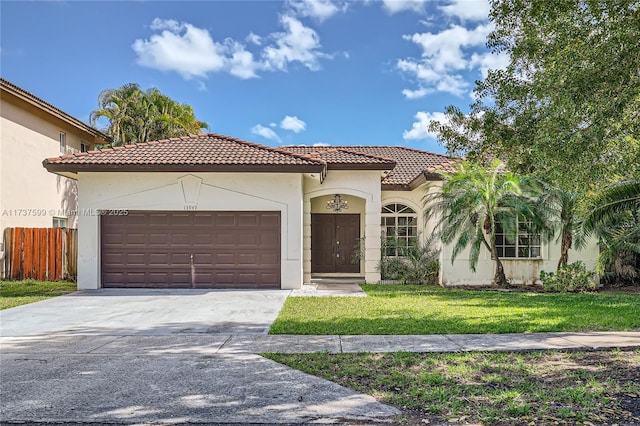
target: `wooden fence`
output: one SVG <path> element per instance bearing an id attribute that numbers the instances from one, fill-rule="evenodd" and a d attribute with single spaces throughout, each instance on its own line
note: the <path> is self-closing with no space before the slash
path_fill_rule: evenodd
<path id="1" fill-rule="evenodd" d="M 28 279 L 56 281 L 57 280 L 75 280 L 77 276 L 77 229 L 55 228 L 25 228 L 17 227 L 5 229 L 4 235 L 5 255 L 5 277 L 12 279 Z"/>

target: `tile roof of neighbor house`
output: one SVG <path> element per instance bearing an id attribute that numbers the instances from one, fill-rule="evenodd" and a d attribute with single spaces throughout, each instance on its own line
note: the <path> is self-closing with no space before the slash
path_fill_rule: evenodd
<path id="1" fill-rule="evenodd" d="M 87 132 L 98 139 L 100 139 L 106 143 L 110 143 L 112 139 L 107 135 L 49 103 L 38 97 L 32 93 L 0 77 L 0 89 L 54 116 L 82 130 Z"/>
<path id="2" fill-rule="evenodd" d="M 450 172 L 454 170 L 455 166 L 460 160 L 456 158 L 415 149 L 397 146 L 336 146 L 318 147 L 296 146 L 288 146 L 280 149 L 299 154 L 321 153 L 326 150 L 343 150 L 364 155 L 390 159 L 396 161 L 396 166 L 382 181 L 382 185 L 388 189 L 412 189 L 429 180 L 439 180 L 441 172 Z"/>

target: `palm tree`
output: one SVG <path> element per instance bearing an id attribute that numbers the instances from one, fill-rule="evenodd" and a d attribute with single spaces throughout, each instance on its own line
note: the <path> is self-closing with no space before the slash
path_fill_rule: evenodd
<path id="1" fill-rule="evenodd" d="M 442 242 L 446 244 L 454 242 L 452 260 L 466 248 L 470 246 L 470 266 L 475 273 L 481 249 L 483 246 L 490 252 L 495 263 L 494 286 L 505 287 L 509 284 L 504 273 L 504 268 L 496 247 L 496 234 L 499 225 L 508 238 L 515 239 L 518 232 L 518 219 L 523 220 L 530 224 L 530 231 L 535 233 L 548 232 L 549 227 L 543 217 L 536 214 L 536 198 L 540 193 L 531 182 L 504 169 L 504 164 L 498 160 L 493 160 L 488 169 L 469 162 L 462 162 L 455 173 L 447 174 L 441 191 L 429 188 L 423 198 L 426 220 L 437 216 Z"/>
<path id="2" fill-rule="evenodd" d="M 591 201 L 589 211 L 581 227 L 586 235 L 595 235 L 599 237 L 600 243 L 600 253 L 597 265 L 599 272 L 603 272 L 607 264 L 614 266 L 617 274 L 633 278 L 639 275 L 637 264 L 640 253 L 640 179 L 630 179 L 609 185 L 595 195 Z"/>
<path id="3" fill-rule="evenodd" d="M 548 238 L 552 238 L 556 231 L 559 231 L 559 237 L 561 253 L 557 266 L 557 269 L 567 265 L 569 260 L 569 250 L 574 246 L 574 240 L 576 240 L 576 246 L 581 247 L 584 243 L 584 239 L 580 229 L 579 222 L 577 215 L 577 206 L 580 195 L 578 191 L 571 190 L 555 185 L 550 184 L 542 180 L 537 180 L 536 184 L 541 190 L 541 194 L 536 207 L 536 211 L 535 215 L 539 217 L 545 217 L 548 222 L 554 225 Z"/>
<path id="4" fill-rule="evenodd" d="M 98 100 L 99 107 L 91 113 L 91 124 L 95 126 L 100 118 L 108 119 L 108 125 L 103 131 L 112 137 L 114 146 L 182 136 L 190 134 L 200 133 L 202 128 L 209 128 L 208 124 L 196 119 L 193 109 L 188 105 L 178 103 L 154 88 L 143 92 L 138 84 L 130 83 L 116 89 L 107 89 L 100 93 Z"/>

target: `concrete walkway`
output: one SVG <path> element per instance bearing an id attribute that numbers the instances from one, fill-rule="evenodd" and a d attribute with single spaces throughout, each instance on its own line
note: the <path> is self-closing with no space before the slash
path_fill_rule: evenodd
<path id="1" fill-rule="evenodd" d="M 37 337 L 1 337 L 0 341 L 2 353 L 16 353 L 127 354 L 194 354 L 205 355 L 228 354 L 252 354 L 268 352 L 294 353 L 328 352 L 333 353 L 382 352 L 449 352 L 472 351 L 520 351 L 543 350 L 595 350 L 611 348 L 640 348 L 640 332 L 585 332 L 579 333 L 474 334 L 428 335 L 280 335 L 245 334 L 234 335 L 209 333 L 198 334 L 94 336 L 72 335 L 58 335 L 47 338 Z"/>

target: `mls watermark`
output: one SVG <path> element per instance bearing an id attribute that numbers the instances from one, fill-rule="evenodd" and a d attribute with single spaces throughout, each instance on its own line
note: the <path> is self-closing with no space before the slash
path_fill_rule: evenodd
<path id="1" fill-rule="evenodd" d="M 77 210 L 55 209 L 32 209 L 29 208 L 25 209 L 2 209 L 2 216 L 15 217 L 41 217 L 45 216 L 58 217 L 83 216 L 125 216 L 129 214 L 129 211 L 125 209 L 96 209 L 88 208 Z"/>

